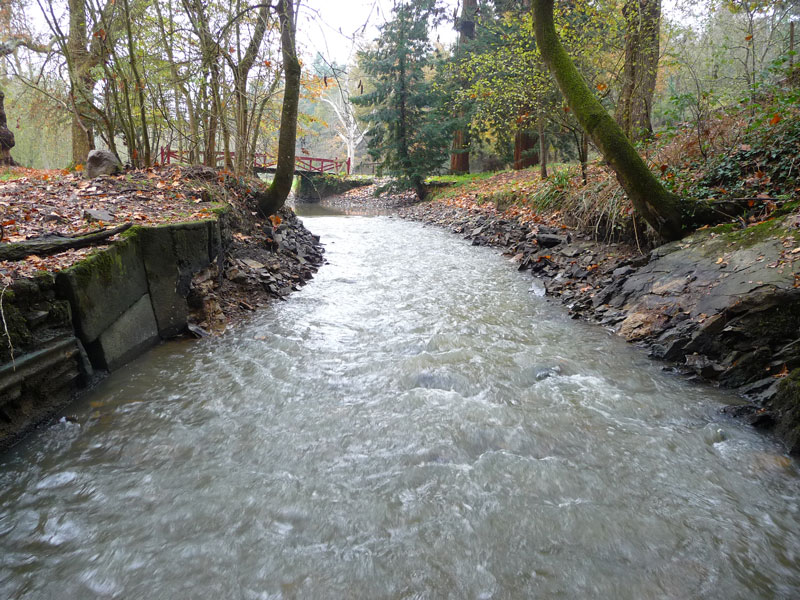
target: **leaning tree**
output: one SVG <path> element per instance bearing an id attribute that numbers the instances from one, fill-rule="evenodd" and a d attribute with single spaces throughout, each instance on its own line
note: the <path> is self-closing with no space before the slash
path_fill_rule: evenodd
<path id="1" fill-rule="evenodd" d="M 534 0 L 532 4 L 536 41 L 543 60 L 553 74 L 564 97 L 580 123 L 615 172 L 622 187 L 629 197 L 635 209 L 660 236 L 668 240 L 680 239 L 684 231 L 686 211 L 680 198 L 668 191 L 650 170 L 619 126 L 588 87 L 562 45 L 555 28 L 553 14 L 554 0 Z"/>

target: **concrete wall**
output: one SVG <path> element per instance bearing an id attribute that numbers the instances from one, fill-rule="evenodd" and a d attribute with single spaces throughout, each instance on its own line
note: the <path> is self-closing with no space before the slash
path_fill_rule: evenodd
<path id="1" fill-rule="evenodd" d="M 110 371 L 120 367 L 160 341 L 178 335 L 186 329 L 188 314 L 187 298 L 193 275 L 210 264 L 222 253 L 225 232 L 218 219 L 151 227 L 134 227 L 112 246 L 53 276 L 45 273 L 40 278 L 18 281 L 4 297 L 3 312 L 11 323 L 8 336 L 0 326 L 0 342 L 5 347 L 0 353 L 0 447 L 8 445 L 28 429 L 51 416 L 91 380 L 95 371 Z M 9 337 L 15 350 L 13 359 L 8 346 Z"/>
<path id="2" fill-rule="evenodd" d="M 303 173 L 298 176 L 299 183 L 295 193 L 295 197 L 297 202 L 314 203 L 319 202 L 323 199 L 335 195 L 340 195 L 354 188 L 367 186 L 372 184 L 373 180 L 361 179 L 351 179 L 332 174 L 310 173 Z"/>

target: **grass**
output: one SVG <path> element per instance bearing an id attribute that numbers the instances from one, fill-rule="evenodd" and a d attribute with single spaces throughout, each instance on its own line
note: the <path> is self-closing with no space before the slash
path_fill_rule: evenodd
<path id="1" fill-rule="evenodd" d="M 575 164 L 557 163 L 550 168 L 550 177 L 544 181 L 540 177 L 538 167 L 516 171 L 512 170 L 456 175 L 446 175 L 428 178 L 427 182 L 434 187 L 432 194 L 434 198 L 443 199 L 471 198 L 479 204 L 493 202 L 498 210 L 504 210 L 513 205 L 527 206 L 540 210 L 551 208 L 557 201 L 559 196 L 569 187 L 571 178 L 577 168 Z"/>
<path id="2" fill-rule="evenodd" d="M 0 172 L 0 182 L 4 182 L 20 178 L 26 176 L 20 172 L 16 172 L 10 169 L 5 169 Z"/>
<path id="3" fill-rule="evenodd" d="M 704 200 L 724 200 L 734 198 L 753 198 L 758 207 L 758 197 L 776 200 L 759 213 L 743 211 L 741 223 L 724 227 L 720 232 L 732 232 L 743 226 L 749 230 L 743 243 L 751 242 L 760 236 L 777 234 L 770 226 L 760 226 L 761 221 L 779 220 L 800 210 L 800 113 L 798 102 L 800 92 L 792 91 L 763 97 L 756 109 L 759 118 L 753 119 L 748 108 L 716 114 L 708 122 L 702 138 L 698 138 L 697 127 L 691 123 L 682 123 L 658 134 L 655 140 L 640 149 L 654 173 L 668 189 L 682 198 Z M 541 181 L 537 166 L 526 170 L 431 177 L 431 197 L 446 201 L 493 205 L 499 211 L 515 207 L 532 210 L 542 215 L 557 215 L 564 222 L 605 241 L 631 240 L 648 245 L 657 243 L 653 233 L 636 214 L 613 173 L 600 159 L 588 164 L 587 183 L 583 183 L 578 164 L 549 164 L 550 178 Z"/>
<path id="4" fill-rule="evenodd" d="M 484 180 L 497 175 L 498 172 L 483 172 L 481 173 L 453 174 L 433 176 L 426 179 L 426 183 L 433 184 L 464 185 L 476 181 Z"/>

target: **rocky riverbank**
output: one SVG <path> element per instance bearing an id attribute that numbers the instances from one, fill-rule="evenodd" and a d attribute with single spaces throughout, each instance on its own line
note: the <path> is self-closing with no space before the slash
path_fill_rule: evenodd
<path id="1" fill-rule="evenodd" d="M 190 330 L 200 335 L 210 332 L 222 332 L 228 323 L 234 323 L 277 298 L 281 300 L 307 283 L 322 264 L 324 251 L 319 238 L 308 230 L 290 208 L 284 207 L 268 221 L 243 219 L 240 212 L 239 222 L 227 245 L 224 264 L 215 263 L 194 276 L 189 300 L 192 311 L 190 319 Z"/>
<path id="2" fill-rule="evenodd" d="M 628 340 L 645 348 L 653 358 L 665 360 L 678 372 L 693 378 L 739 391 L 748 403 L 726 409 L 757 427 L 776 430 L 794 454 L 800 454 L 800 401 L 798 389 L 800 358 L 800 215 L 795 211 L 749 227 L 724 226 L 698 231 L 682 240 L 644 253 L 626 244 L 601 244 L 574 229 L 497 211 L 491 206 L 469 208 L 437 201 L 412 205 L 398 211 L 404 217 L 446 228 L 471 240 L 474 245 L 495 246 L 535 277 L 532 291 L 562 301 L 573 316 L 602 324 Z"/>
<path id="3" fill-rule="evenodd" d="M 283 299 L 308 281 L 323 262 L 323 247 L 288 207 L 265 220 L 258 216 L 253 195 L 256 182 L 235 178 L 202 166 L 129 172 L 87 180 L 73 174 L 26 172 L 20 178 L 0 185 L 0 205 L 7 209 L 0 228 L 0 246 L 33 249 L 23 260 L 0 260 L 0 448 L 12 443 L 30 429 L 58 414 L 67 403 L 106 373 L 120 367 L 160 341 L 189 333 L 201 337 L 217 332 L 274 299 Z M 97 232 L 110 231 L 90 247 L 61 249 Z M 45 250 L 30 245 L 37 240 L 57 241 Z"/>
<path id="4" fill-rule="evenodd" d="M 412 191 L 407 191 L 395 193 L 379 193 L 380 186 L 387 184 L 389 179 L 383 179 L 374 184 L 358 187 L 341 194 L 328 197 L 323 200 L 324 205 L 354 215 L 364 215 L 395 214 L 397 210 L 414 205 L 417 195 Z"/>

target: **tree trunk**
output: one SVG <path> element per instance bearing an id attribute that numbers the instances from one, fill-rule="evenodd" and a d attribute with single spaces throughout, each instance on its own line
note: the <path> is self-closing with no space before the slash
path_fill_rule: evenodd
<path id="1" fill-rule="evenodd" d="M 7 119 L 4 106 L 4 92 L 0 88 L 0 166 L 15 166 L 16 164 L 10 154 L 11 149 L 15 144 L 14 134 L 7 128 Z"/>
<path id="2" fill-rule="evenodd" d="M 463 47 L 465 43 L 475 38 L 475 16 L 477 9 L 477 0 L 464 0 L 460 19 L 458 23 L 459 38 L 456 56 L 459 61 L 465 52 Z M 469 132 L 465 129 L 457 129 L 454 133 L 450 169 L 452 173 L 469 173 Z M 459 120 L 465 116 L 462 109 L 457 114 Z M 464 81 L 459 83 L 463 85 Z"/>
<path id="3" fill-rule="evenodd" d="M 208 74 L 209 82 L 209 86 L 203 86 L 210 98 L 206 97 L 206 103 L 208 115 L 208 122 L 205 133 L 204 164 L 215 169 L 217 165 L 216 149 L 218 117 L 219 113 L 218 106 L 216 100 L 218 95 L 213 92 L 213 88 L 217 85 L 217 80 L 212 69 Z"/>
<path id="4" fill-rule="evenodd" d="M 614 118 L 629 138 L 635 141 L 648 138 L 652 135 L 651 113 L 659 58 L 659 44 L 661 0 L 626 0 L 623 11 L 626 26 L 625 43 L 625 53 L 622 77 L 622 87 Z"/>
<path id="5" fill-rule="evenodd" d="M 268 190 L 258 198 L 258 208 L 265 215 L 272 215 L 283 206 L 290 192 L 294 177 L 297 118 L 300 91 L 301 67 L 296 54 L 293 0 L 280 0 L 277 7 L 281 28 L 281 40 L 285 79 L 285 85 L 278 145 L 278 154 L 275 176 Z"/>
<path id="6" fill-rule="evenodd" d="M 581 132 L 578 142 L 578 151 L 583 183 L 585 186 L 588 182 L 587 173 L 588 151 L 588 137 L 585 132 Z"/>
<path id="7" fill-rule="evenodd" d="M 143 156 L 138 152 L 133 153 L 133 163 L 137 166 L 143 165 L 147 167 L 151 166 L 151 149 L 148 129 L 145 111 L 145 104 L 144 85 L 137 66 L 135 49 L 132 31 L 130 9 L 128 0 L 123 0 L 123 5 L 125 17 L 129 56 L 129 62 L 137 90 L 137 96 L 139 104 L 139 111 Z"/>
<path id="8" fill-rule="evenodd" d="M 421 177 L 415 176 L 412 183 L 415 191 L 417 195 L 419 201 L 423 201 L 427 196 L 427 190 L 424 184 L 424 181 Z"/>
<path id="9" fill-rule="evenodd" d="M 527 131 L 519 130 L 515 136 L 514 159 L 513 169 L 517 170 L 526 169 L 539 163 L 539 156 L 534 150 L 536 146 L 536 140 Z"/>
<path id="10" fill-rule="evenodd" d="M 451 158 L 450 169 L 452 173 L 469 173 L 469 132 L 465 129 L 456 129 L 454 133 Z M 459 118 L 463 117 L 463 113 L 459 112 Z"/>
<path id="11" fill-rule="evenodd" d="M 540 175 L 541 179 L 547 179 L 548 175 L 547 168 L 547 154 L 548 144 L 545 136 L 544 125 L 544 117 L 540 115 L 537 123 L 539 142 L 539 155 Z"/>
<path id="12" fill-rule="evenodd" d="M 243 174 L 252 169 L 252 162 L 246 150 L 249 146 L 250 135 L 257 135 L 257 132 L 252 132 L 250 127 L 252 122 L 247 93 L 247 85 L 249 73 L 253 66 L 267 29 L 269 13 L 269 5 L 263 5 L 259 10 L 257 22 L 250 42 L 239 62 L 231 65 L 235 83 L 236 115 L 236 136 L 235 140 L 236 154 L 234 169 L 237 174 Z M 257 107 L 254 103 L 253 110 Z"/>
<path id="13" fill-rule="evenodd" d="M 71 93 L 73 102 L 72 133 L 72 165 L 85 164 L 88 157 L 88 153 L 95 148 L 93 126 L 91 119 L 91 104 L 93 96 L 95 80 L 90 73 L 92 65 L 92 58 L 87 48 L 88 40 L 87 33 L 85 0 L 69 0 L 69 37 L 67 43 L 70 65 Z"/>
<path id="14" fill-rule="evenodd" d="M 70 249 L 79 249 L 103 243 L 110 237 L 123 232 L 132 227 L 133 223 L 129 222 L 112 229 L 103 229 L 90 234 L 72 237 L 57 235 L 49 235 L 20 242 L 0 244 L 0 260 L 18 261 L 23 260 L 29 255 L 48 256 L 60 253 Z"/>
<path id="15" fill-rule="evenodd" d="M 590 90 L 563 47 L 556 33 L 553 20 L 553 0 L 533 0 L 533 9 L 536 41 L 543 60 L 553 74 L 563 95 L 583 128 L 587 132 L 615 172 L 620 183 L 637 211 L 658 234 L 668 240 L 680 239 L 683 232 L 681 202 L 679 198 L 665 189 L 638 154 L 617 124 Z"/>

